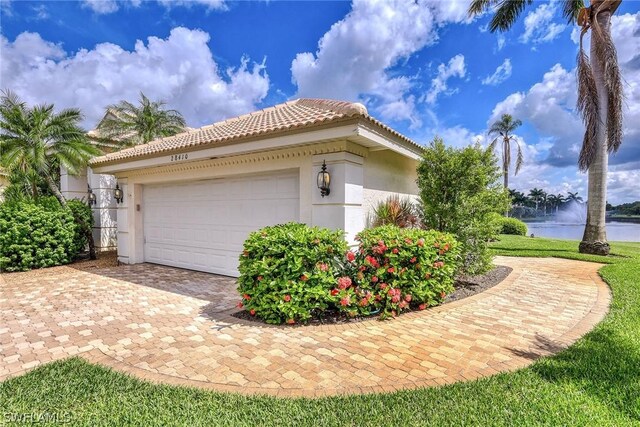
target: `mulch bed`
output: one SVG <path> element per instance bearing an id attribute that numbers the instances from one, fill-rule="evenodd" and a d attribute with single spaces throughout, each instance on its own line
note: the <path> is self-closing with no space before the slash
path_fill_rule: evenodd
<path id="1" fill-rule="evenodd" d="M 504 266 L 496 266 L 494 269 L 483 275 L 473 276 L 459 276 L 454 284 L 455 291 L 447 296 L 443 304 L 463 299 L 482 292 L 502 282 L 511 272 L 512 268 Z M 374 314 L 367 316 L 360 316 L 352 318 L 336 311 L 326 311 L 320 316 L 311 318 L 305 325 L 325 325 L 351 323 L 377 318 L 379 314 Z M 236 318 L 265 325 L 269 325 L 259 318 L 251 315 L 246 310 L 241 310 L 230 315 Z"/>
<path id="2" fill-rule="evenodd" d="M 89 271 L 101 268 L 110 267 L 114 267 L 118 265 L 117 257 L 117 253 L 114 249 L 114 251 L 103 252 L 97 253 L 97 260 L 92 260 L 88 259 L 88 253 L 84 259 L 80 259 L 68 265 L 68 266 L 78 270 Z"/>
<path id="3" fill-rule="evenodd" d="M 448 295 L 443 304 L 454 301 L 466 298 L 484 291 L 502 282 L 511 272 L 512 268 L 504 266 L 496 266 L 494 269 L 483 275 L 473 276 L 459 276 L 454 284 L 455 290 L 454 292 Z"/>

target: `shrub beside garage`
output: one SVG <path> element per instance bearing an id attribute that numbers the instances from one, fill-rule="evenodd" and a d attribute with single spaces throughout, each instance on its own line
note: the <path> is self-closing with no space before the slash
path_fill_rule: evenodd
<path id="1" fill-rule="evenodd" d="M 91 209 L 79 201 L 69 201 L 70 209 L 63 209 L 55 198 L 46 197 L 34 202 L 30 200 L 11 201 L 0 204 L 0 271 L 13 272 L 55 266 L 69 263 L 85 248 L 86 242 L 71 210 L 73 209 L 92 223 Z"/>
<path id="2" fill-rule="evenodd" d="M 313 318 L 321 318 L 338 313 L 351 317 L 380 314 L 383 319 L 411 309 L 422 309 L 439 304 L 453 288 L 454 276 L 460 261 L 459 245 L 450 234 L 416 229 L 403 229 L 390 225 L 365 230 L 358 235 L 360 245 L 356 251 L 348 250 L 342 233 L 295 223 L 264 228 L 251 234 L 245 243 L 244 251 L 240 258 L 238 289 L 242 297 L 239 307 L 243 308 L 251 315 L 273 324 L 306 322 Z"/>

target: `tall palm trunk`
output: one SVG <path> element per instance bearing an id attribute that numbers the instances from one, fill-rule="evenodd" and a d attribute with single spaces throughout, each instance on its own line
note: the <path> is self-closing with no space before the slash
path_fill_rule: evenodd
<path id="1" fill-rule="evenodd" d="M 508 191 L 509 177 L 508 179 L 509 174 L 510 156 L 510 143 L 509 139 L 505 137 L 503 141 L 503 183 L 505 191 Z M 509 217 L 509 209 L 508 207 L 505 213 L 505 217 Z"/>
<path id="2" fill-rule="evenodd" d="M 91 260 L 97 259 L 95 244 L 93 237 L 92 228 L 83 218 L 77 215 L 72 211 L 70 210 L 76 222 L 81 228 L 87 239 L 89 248 L 89 255 Z M 50 189 L 54 195 L 58 200 L 64 209 L 69 209 L 67 202 L 54 180 L 47 174 L 45 174 L 44 177 Z"/>
<path id="3" fill-rule="evenodd" d="M 504 189 L 508 189 L 508 180 L 510 161 L 510 143 L 509 138 L 505 136 L 503 142 L 503 177 Z"/>
<path id="4" fill-rule="evenodd" d="M 602 38 L 598 36 L 594 27 L 591 35 L 590 58 L 598 96 L 598 106 L 599 118 L 596 131 L 596 149 L 594 159 L 588 170 L 588 196 L 586 225 L 582 241 L 579 246 L 579 252 L 584 253 L 603 255 L 608 255 L 610 248 L 606 238 L 605 220 L 606 212 L 606 191 L 608 163 L 607 136 L 607 113 L 609 106 L 603 64 L 599 57 L 597 44 L 603 42 Z M 610 35 L 610 21 L 611 15 L 609 11 L 602 11 L 597 15 L 597 20 L 603 33 L 605 32 Z"/>

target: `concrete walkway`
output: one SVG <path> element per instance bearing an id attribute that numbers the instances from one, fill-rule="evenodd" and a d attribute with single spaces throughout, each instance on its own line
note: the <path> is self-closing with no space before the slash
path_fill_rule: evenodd
<path id="1" fill-rule="evenodd" d="M 408 313 L 389 321 L 371 321 L 331 326 L 271 327 L 242 321 L 230 316 L 238 300 L 234 279 L 149 264 L 104 268 L 91 273 L 63 266 L 37 272 L 2 275 L 0 279 L 0 380 L 18 375 L 41 364 L 76 354 L 147 380 L 225 391 L 291 396 L 313 396 L 391 391 L 463 381 L 524 367 L 540 356 L 552 354 L 572 344 L 605 316 L 610 302 L 610 291 L 597 274 L 600 264 L 548 258 L 498 258 L 495 263 L 512 267 L 513 271 L 504 282 L 478 295 L 421 312 Z"/>

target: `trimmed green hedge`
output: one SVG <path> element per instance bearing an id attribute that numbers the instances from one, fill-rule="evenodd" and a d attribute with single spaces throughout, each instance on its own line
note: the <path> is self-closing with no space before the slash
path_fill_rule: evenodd
<path id="1" fill-rule="evenodd" d="M 501 217 L 498 221 L 500 228 L 500 234 L 518 235 L 522 236 L 526 236 L 528 229 L 526 224 L 520 220 L 515 218 Z"/>
<path id="2" fill-rule="evenodd" d="M 239 307 L 269 323 L 287 323 L 292 324 L 326 316 L 327 312 L 342 313 L 352 317 L 380 313 L 382 318 L 395 316 L 403 310 L 422 309 L 439 304 L 453 289 L 454 275 L 461 261 L 459 245 L 451 234 L 415 229 L 403 229 L 390 225 L 366 230 L 359 234 L 360 245 L 357 252 L 348 251 L 342 233 L 295 223 L 264 228 L 251 234 L 245 242 L 244 251 L 240 258 L 238 289 L 242 298 Z"/>
<path id="3" fill-rule="evenodd" d="M 460 246 L 452 234 L 429 230 L 402 228 L 392 225 L 378 227 L 364 230 L 356 236 L 360 243 L 355 262 L 357 271 L 352 286 L 337 294 L 341 299 L 347 297 L 353 303 L 347 306 L 339 305 L 352 315 L 365 314 L 370 310 L 381 311 L 381 318 L 394 317 L 402 311 L 410 309 L 423 309 L 440 304 L 449 293 L 453 291 L 454 276 L 461 263 Z"/>
<path id="4" fill-rule="evenodd" d="M 329 293 L 335 284 L 335 278 L 341 267 L 341 261 L 347 249 L 343 233 L 296 223 L 290 223 L 263 228 L 250 234 L 244 245 L 244 253 L 240 255 L 238 289 L 243 298 L 239 306 L 244 308 L 252 315 L 258 316 L 267 322 L 277 324 L 285 322 L 290 323 L 305 321 L 327 309 L 329 304 Z"/>
<path id="5" fill-rule="evenodd" d="M 47 267 L 69 263 L 77 253 L 78 244 L 76 237 L 78 227 L 70 210 L 62 209 L 59 204 L 48 199 L 44 199 L 36 203 L 29 201 L 19 201 L 0 204 L 0 271 L 25 271 L 30 269 Z"/>

